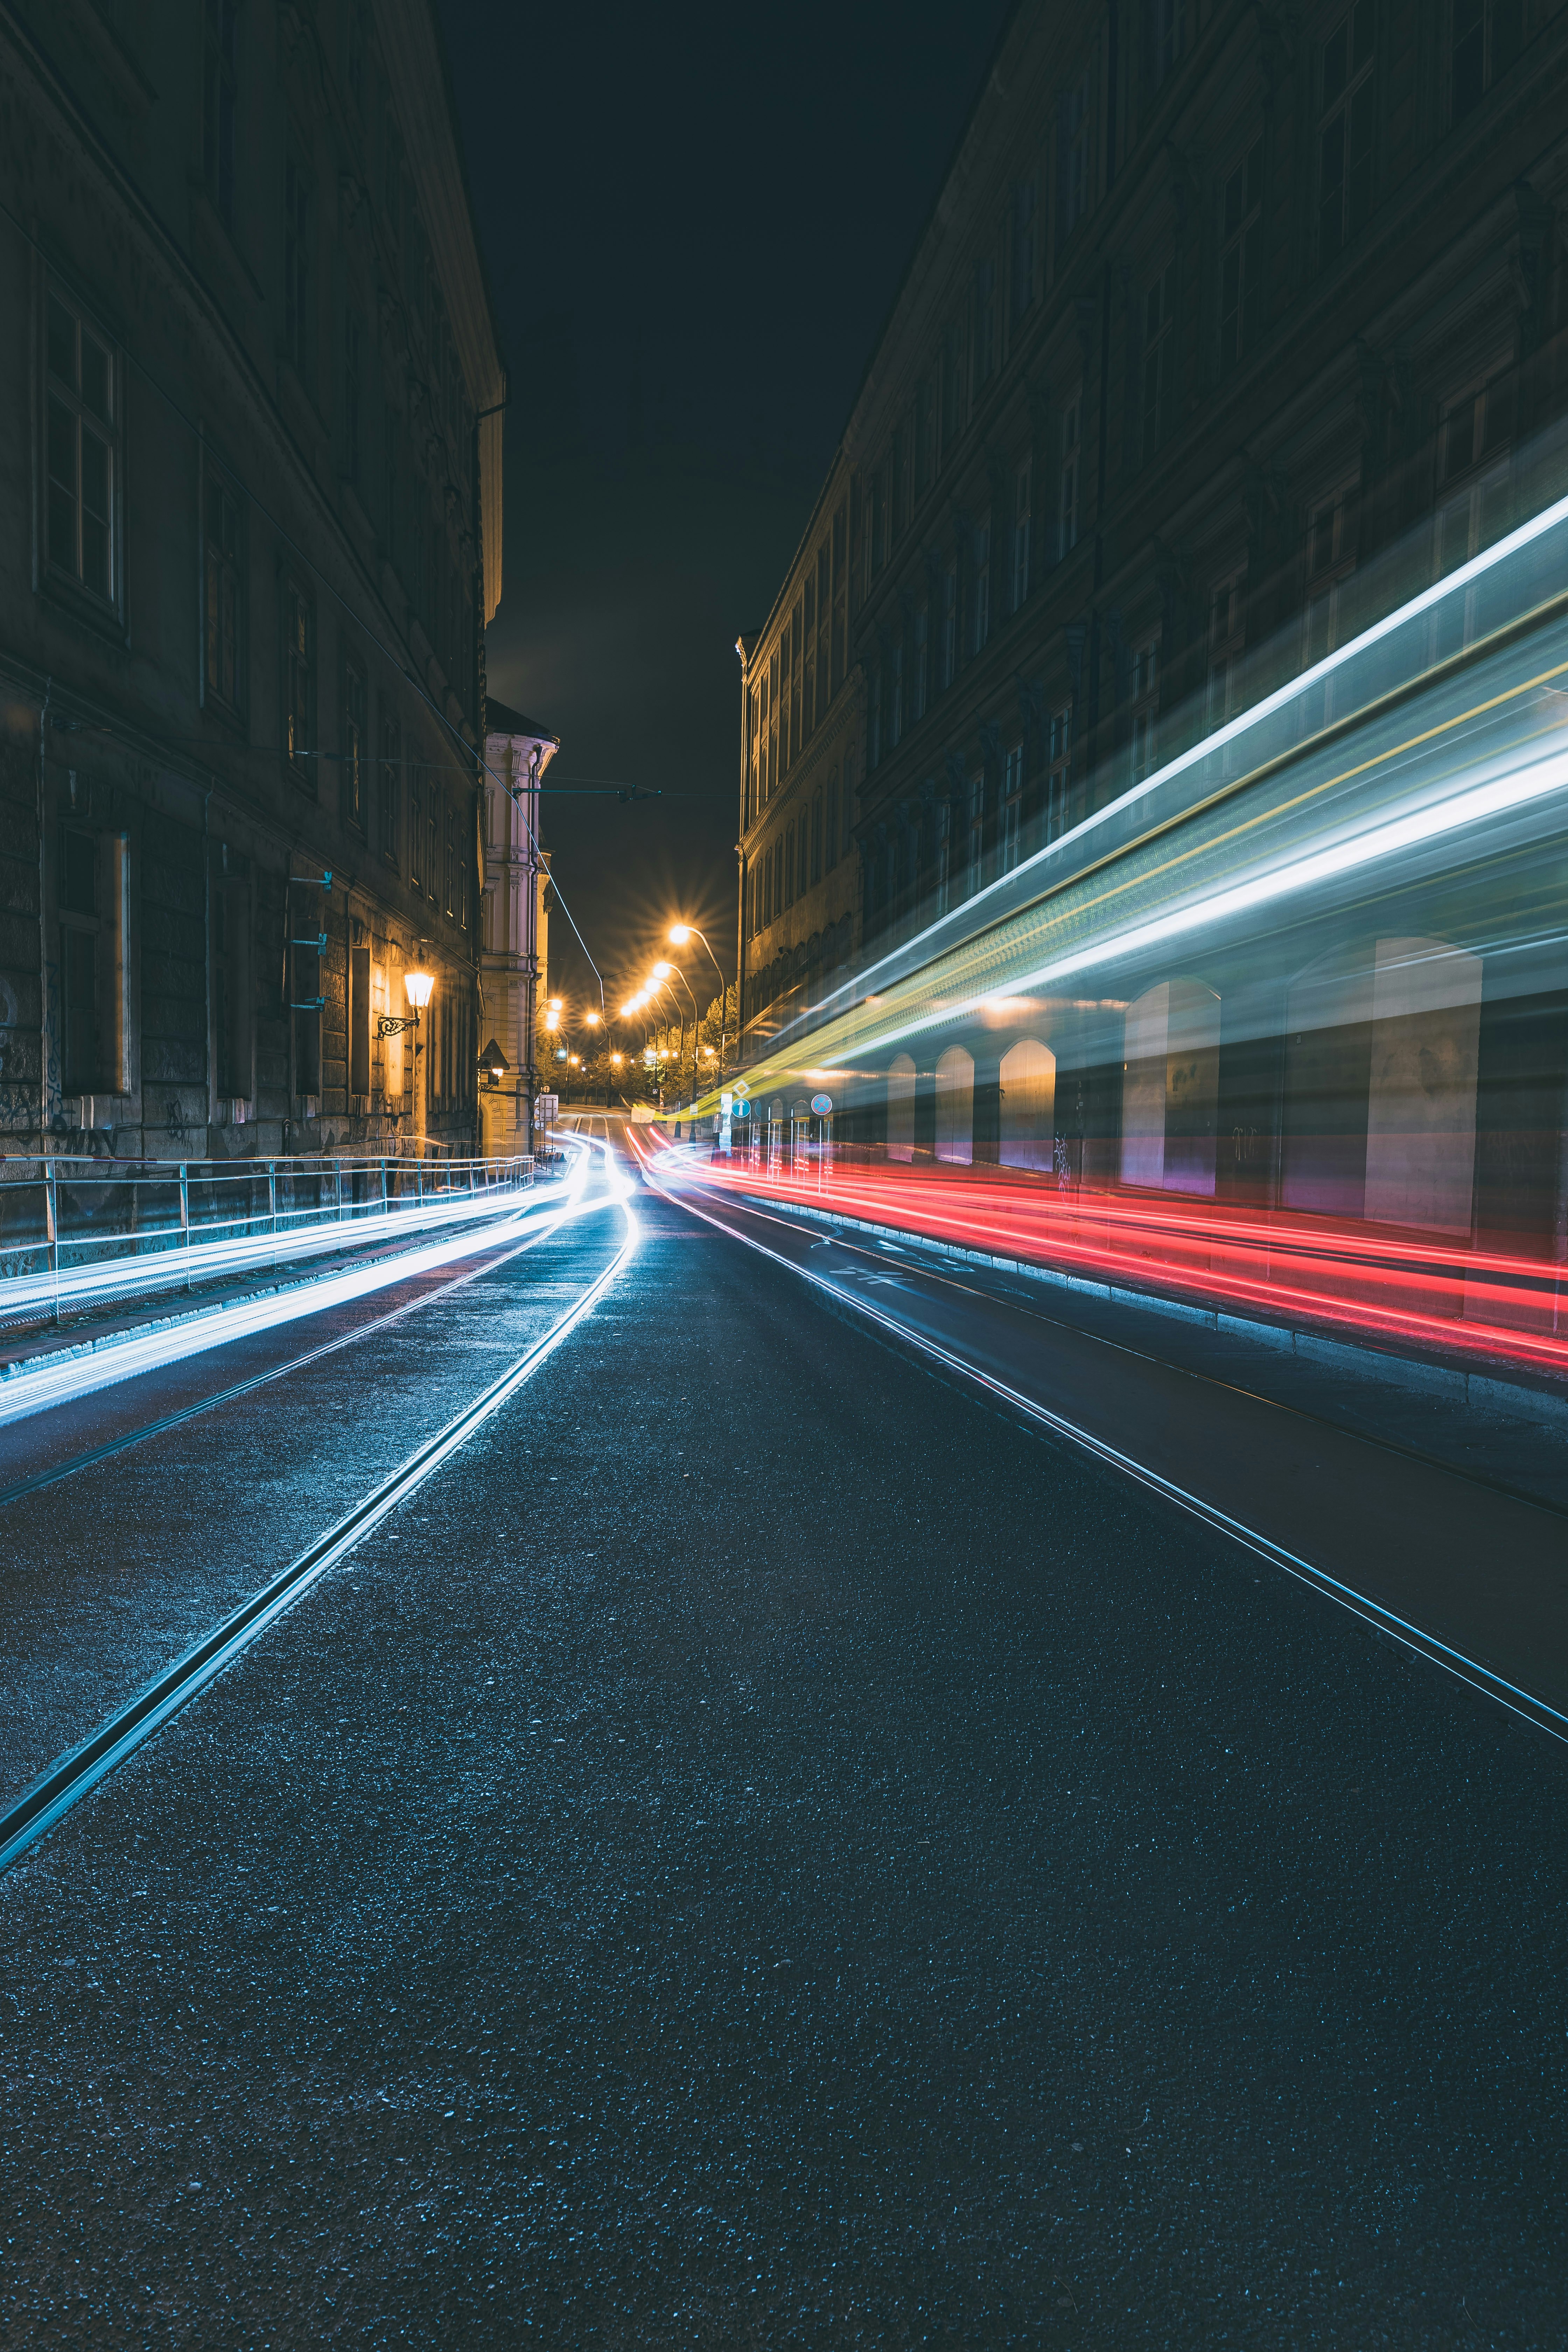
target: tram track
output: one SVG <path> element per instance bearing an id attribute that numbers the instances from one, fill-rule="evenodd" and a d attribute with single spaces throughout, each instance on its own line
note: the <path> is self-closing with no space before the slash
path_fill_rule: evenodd
<path id="1" fill-rule="evenodd" d="M 619 1210 L 626 1223 L 621 1247 L 563 1315 L 500 1375 L 272 1578 L 226 1614 L 184 1653 L 76 1745 L 64 1752 L 0 1812 L 0 1874 L 5 1871 L 197 1696 L 423 1485 L 533 1376 L 597 1304 L 637 1249 L 638 1230 L 626 1189 L 613 1187 L 584 1211 Z"/>
<path id="2" fill-rule="evenodd" d="M 637 1154 L 643 1174 L 660 1196 L 811 1285 L 829 1310 L 868 1323 L 899 1352 L 921 1361 L 936 1375 L 980 1395 L 1016 1422 L 1064 1442 L 1336 1604 L 1374 1632 L 1559 1740 L 1568 1743 L 1568 1709 L 1394 1605 L 1189 1485 L 986 1367 L 961 1346 L 947 1344 L 898 1312 L 826 1277 L 745 1228 L 747 1221 L 780 1226 L 796 1245 L 820 1246 L 821 1236 L 807 1237 L 797 1222 L 722 1195 L 726 1216 L 698 1206 L 689 1196 L 694 1181 L 667 1188 L 654 1172 L 656 1163 Z M 1152 1369 L 1222 1391 L 1239 1404 L 1301 1423 L 1315 1437 L 1348 1444 L 1498 1499 L 1531 1515 L 1546 1537 L 1542 1549 L 1548 1558 L 1561 1554 L 1560 1507 L 1463 1466 L 1302 1412 L 1300 1407 L 1215 1380 L 1212 1375 L 1162 1364 L 1158 1358 L 1066 1325 L 1053 1327 L 1076 1339 L 1087 1339 Z M 1031 1321 L 1050 1322 L 1030 1302 L 994 1299 L 915 1258 L 917 1236 L 902 1269 L 936 1286 L 1012 1310 Z M 839 1247 L 874 1258 L 881 1253 L 863 1241 L 841 1241 Z M 1530 1639 L 1521 1633 L 1513 1645 L 1531 1656 Z"/>
<path id="3" fill-rule="evenodd" d="M 358 1324 L 331 1339 L 76 1455 L 0 1488 L 0 1507 L 26 1498 L 146 1441 L 167 1433 L 372 1336 L 384 1331 L 505 1265 L 555 1234 L 570 1218 L 606 1204 L 592 1202 L 568 1206 L 521 1241 L 461 1275 L 441 1283 L 398 1307 Z"/>

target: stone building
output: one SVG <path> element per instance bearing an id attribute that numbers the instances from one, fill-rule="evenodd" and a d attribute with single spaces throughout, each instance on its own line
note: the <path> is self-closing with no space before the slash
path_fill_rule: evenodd
<path id="1" fill-rule="evenodd" d="M 740 932 L 749 1052 L 828 994 L 851 906 L 857 966 L 921 932 L 1355 627 L 1366 594 L 1389 602 L 1393 550 L 1414 586 L 1452 568 L 1539 497 L 1528 453 L 1568 394 L 1568 12 L 1558 0 L 1315 0 L 1289 10 L 1225 0 L 1051 8 L 1016 7 L 872 356 L 808 531 L 763 630 L 744 641 Z M 816 853 L 817 802 L 830 847 L 833 778 L 853 860 Z M 986 1133 L 984 1079 L 976 1097 L 976 1151 Z"/>
<path id="2" fill-rule="evenodd" d="M 214 0 L 174 11 L 141 0 L 19 0 L 0 23 L 0 1135 L 5 1146 L 163 1156 L 474 1146 L 476 1132 L 483 627 L 500 593 L 500 358 L 431 0 Z M 436 977 L 420 1028 L 384 1036 L 407 1013 L 403 975 L 417 961 Z"/>
<path id="3" fill-rule="evenodd" d="M 547 862 L 541 846 L 540 788 L 544 771 L 559 748 L 559 738 L 531 719 L 490 698 L 486 705 L 485 854 L 481 911 L 480 984 L 486 1042 L 498 1044 L 507 1065 L 499 1082 L 482 1084 L 479 1097 L 483 1150 L 488 1157 L 532 1151 L 532 1104 L 539 1082 L 536 1056 L 540 987 L 548 971 Z"/>

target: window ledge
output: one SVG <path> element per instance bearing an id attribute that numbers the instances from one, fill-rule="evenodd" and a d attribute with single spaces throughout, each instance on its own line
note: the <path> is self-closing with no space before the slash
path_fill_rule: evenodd
<path id="1" fill-rule="evenodd" d="M 121 609 L 106 604 L 71 578 L 46 566 L 35 590 L 40 601 L 57 613 L 87 627 L 92 634 L 121 649 L 129 649 L 130 633 Z"/>

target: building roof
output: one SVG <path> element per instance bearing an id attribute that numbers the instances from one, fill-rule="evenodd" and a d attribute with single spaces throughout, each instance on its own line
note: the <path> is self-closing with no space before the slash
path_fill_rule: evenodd
<path id="1" fill-rule="evenodd" d="M 525 738 L 560 746 L 560 738 L 553 730 L 487 695 L 486 701 L 486 734 Z"/>

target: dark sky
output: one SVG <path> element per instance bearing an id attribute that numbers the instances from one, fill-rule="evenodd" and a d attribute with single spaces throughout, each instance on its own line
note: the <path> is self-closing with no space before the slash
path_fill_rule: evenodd
<path id="1" fill-rule="evenodd" d="M 938 8 L 900 0 L 799 0 L 790 10 L 500 5 L 499 0 L 440 0 L 473 190 L 512 389 L 507 435 L 505 593 L 488 638 L 489 690 L 562 736 L 552 781 L 634 782 L 665 797 L 627 806 L 612 796 L 546 798 L 544 835 L 562 888 L 609 987 L 626 992 L 678 912 L 702 924 L 729 972 L 733 961 L 740 715 L 736 635 L 763 619 L 796 545 L 882 323 L 993 50 L 1010 0 Z M 559 914 L 551 924 L 552 983 L 576 998 L 595 985 Z"/>

